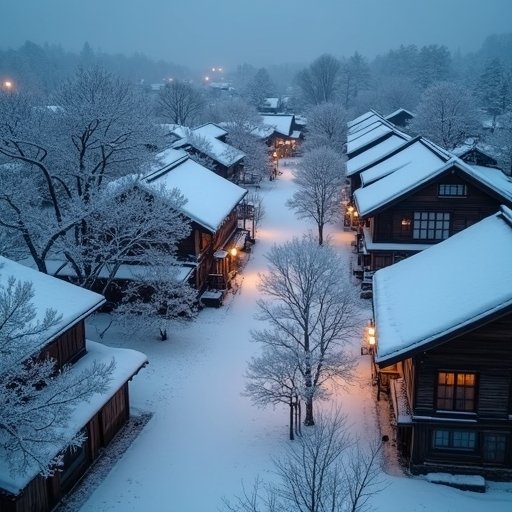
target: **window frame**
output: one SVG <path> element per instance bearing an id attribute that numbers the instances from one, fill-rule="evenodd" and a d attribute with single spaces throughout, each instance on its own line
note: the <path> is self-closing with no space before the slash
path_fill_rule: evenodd
<path id="1" fill-rule="evenodd" d="M 451 229 L 451 216 L 450 212 L 440 211 L 414 211 L 412 221 L 412 238 L 415 240 L 432 240 L 441 241 L 449 238 Z"/>
<path id="2" fill-rule="evenodd" d="M 438 197 L 443 198 L 467 198 L 467 185 L 458 183 L 438 183 Z M 458 190 L 461 188 L 462 193 L 458 193 Z M 453 191 L 456 193 L 451 193 Z"/>
<path id="3" fill-rule="evenodd" d="M 478 442 L 478 432 L 473 430 L 462 430 L 450 429 L 436 428 L 432 430 L 431 446 L 433 450 L 473 453 L 477 452 L 479 447 Z M 438 434 L 441 434 L 444 439 L 446 439 L 446 444 L 437 444 Z M 466 442 L 464 444 L 464 438 L 466 438 Z"/>
<path id="4" fill-rule="evenodd" d="M 476 373 L 471 371 L 440 370 L 437 372 L 436 385 L 435 408 L 438 411 L 456 413 L 465 413 L 470 414 L 476 412 L 477 406 L 478 377 Z M 473 383 L 470 385 L 465 382 L 470 375 Z M 450 383 L 446 377 L 452 376 L 453 383 Z M 441 375 L 445 375 L 445 383 L 441 382 Z M 467 390 L 472 390 L 471 396 L 468 396 Z M 465 403 L 471 403 L 471 407 L 467 407 Z M 440 406 L 440 400 L 445 402 Z M 463 378 L 461 383 L 459 377 Z M 452 403 L 447 406 L 448 401 Z"/>

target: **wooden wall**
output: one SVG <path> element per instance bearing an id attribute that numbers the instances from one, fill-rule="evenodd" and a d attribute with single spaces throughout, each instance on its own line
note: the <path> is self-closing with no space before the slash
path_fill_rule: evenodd
<path id="1" fill-rule="evenodd" d="M 444 176 L 384 211 L 375 215 L 373 219 L 373 241 L 385 243 L 434 243 L 441 240 L 428 241 L 430 240 L 413 238 L 413 215 L 415 211 L 432 212 L 443 212 L 450 213 L 450 236 L 458 232 L 492 214 L 497 212 L 502 202 L 466 179 L 459 171 Z M 468 194 L 464 197 L 438 197 L 438 184 L 466 184 Z M 403 218 L 411 219 L 411 223 L 408 229 L 404 228 L 401 224 Z"/>
<path id="2" fill-rule="evenodd" d="M 85 427 L 87 438 L 79 458 L 73 457 L 68 468 L 64 467 L 52 477 L 46 479 L 38 475 L 26 486 L 22 493 L 16 496 L 0 490 L 0 512 L 49 512 L 58 502 L 82 477 L 86 470 L 98 456 L 102 447 L 106 446 L 125 423 L 129 416 L 128 382 L 126 382 L 116 393 L 88 423 Z"/>
<path id="3" fill-rule="evenodd" d="M 73 363 L 75 362 L 86 353 L 85 342 L 85 330 L 84 321 L 82 320 L 53 341 L 43 349 L 39 357 L 39 358 L 44 359 L 50 357 L 56 361 L 58 369 L 59 368 L 68 363 Z"/>
<path id="4" fill-rule="evenodd" d="M 512 477 L 512 313 L 413 358 L 416 376 L 408 375 L 410 387 L 412 377 L 415 388 L 413 408 L 414 424 L 410 465 L 413 472 L 418 473 L 430 471 L 454 471 L 462 473 L 480 473 L 489 477 L 508 480 Z M 476 392 L 476 407 L 474 412 L 436 411 L 436 395 L 438 371 L 454 371 L 475 373 L 477 381 Z M 440 428 L 445 430 L 470 431 L 477 433 L 477 445 L 475 451 L 433 449 L 433 431 Z M 505 460 L 501 463 L 489 463 L 484 461 L 483 452 L 483 435 L 497 433 L 506 436 L 506 449 Z"/>

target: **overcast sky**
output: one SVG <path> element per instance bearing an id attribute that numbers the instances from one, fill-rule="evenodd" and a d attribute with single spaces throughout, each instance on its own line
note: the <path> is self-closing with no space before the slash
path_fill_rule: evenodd
<path id="1" fill-rule="evenodd" d="M 232 67 L 243 61 L 257 66 L 289 62 L 309 62 L 326 51 L 337 56 L 353 54 L 357 50 L 369 58 L 402 44 L 444 44 L 452 50 L 459 48 L 464 52 L 478 49 L 487 35 L 512 31 L 512 0 L 171 0 L 4 0 L 0 12 L 0 48 L 18 47 L 27 39 L 37 43 L 58 43 L 67 49 L 78 51 L 87 40 L 93 49 L 113 53 L 127 53 L 142 52 L 153 58 L 161 58 L 197 69 L 215 66 Z"/>

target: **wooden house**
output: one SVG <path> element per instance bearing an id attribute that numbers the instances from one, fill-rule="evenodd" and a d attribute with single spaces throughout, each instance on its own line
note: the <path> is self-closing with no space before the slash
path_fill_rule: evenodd
<path id="1" fill-rule="evenodd" d="M 5 512 L 46 512 L 52 510 L 59 501 L 73 486 L 126 422 L 130 414 L 128 382 L 147 362 L 146 355 L 132 350 L 110 348 L 102 344 L 86 340 L 85 319 L 102 305 L 105 300 L 102 296 L 0 257 L 0 283 L 5 284 L 10 276 L 22 281 L 32 282 L 34 295 L 32 300 L 37 320 L 42 320 L 48 307 L 55 310 L 62 316 L 57 324 L 40 334 L 37 341 L 26 354 L 20 353 L 20 361 L 36 356 L 43 358 L 52 357 L 59 369 L 66 364 L 72 366 L 70 371 L 77 374 L 97 363 L 108 363 L 114 358 L 116 365 L 105 393 L 96 395 L 75 409 L 62 433 L 62 443 L 53 443 L 50 450 L 56 455 L 62 452 L 68 441 L 74 434 L 83 431 L 87 439 L 79 449 L 64 451 L 63 467 L 51 477 L 44 478 L 35 464 L 29 466 L 24 474 L 11 474 L 7 460 L 0 458 L 0 511 Z"/>
<path id="2" fill-rule="evenodd" d="M 159 154 L 160 167 L 156 167 L 144 179 L 146 189 L 152 193 L 158 193 L 162 186 L 167 190 L 178 189 L 187 201 L 180 210 L 186 220 L 190 222 L 192 230 L 190 235 L 178 245 L 178 258 L 186 265 L 193 265 L 192 283 L 200 293 L 207 288 L 224 291 L 228 288 L 231 276 L 236 267 L 237 259 L 236 252 L 244 247 L 247 231 L 238 229 L 237 207 L 247 193 L 247 190 L 220 176 L 189 158 L 186 154 L 171 149 Z"/>
<path id="3" fill-rule="evenodd" d="M 386 120 L 392 123 L 396 126 L 403 129 L 407 127 L 410 122 L 415 116 L 414 114 L 407 110 L 402 108 L 400 108 L 384 117 Z"/>
<path id="4" fill-rule="evenodd" d="M 376 272 L 374 279 L 374 309 L 373 344 L 379 390 L 387 390 L 393 407 L 397 446 L 403 461 L 413 473 L 445 473 L 481 475 L 495 480 L 512 480 L 512 210 L 503 206 L 498 213 L 484 219 L 440 244 L 399 263 Z"/>
<path id="5" fill-rule="evenodd" d="M 354 205 L 359 216 L 361 229 L 359 249 L 359 264 L 372 271 L 385 267 L 434 245 L 499 210 L 500 204 L 512 205 L 512 181 L 499 169 L 470 165 L 426 140 L 419 138 L 410 141 L 386 158 L 378 161 L 360 174 L 362 186 L 354 192 Z"/>
<path id="6" fill-rule="evenodd" d="M 208 123 L 192 130 L 183 127 L 179 130 L 175 129 L 174 133 L 182 136 L 172 144 L 173 149 L 185 150 L 188 154 L 197 156 L 211 162 L 211 169 L 220 176 L 234 182 L 238 181 L 239 177 L 242 172 L 245 154 L 241 151 L 225 142 L 228 132 L 219 126 L 212 123 Z"/>
<path id="7" fill-rule="evenodd" d="M 271 128 L 269 132 L 265 137 L 266 142 L 269 147 L 271 152 L 276 160 L 287 157 L 293 156 L 297 150 L 303 137 L 300 125 L 295 120 L 295 116 L 291 114 L 279 114 L 271 115 L 261 115 L 264 127 L 261 131 L 265 132 L 265 129 Z"/>
<path id="8" fill-rule="evenodd" d="M 352 126 L 348 129 L 347 137 L 346 150 L 347 159 L 350 160 L 389 139 L 398 136 L 403 140 L 408 140 L 409 136 L 403 133 L 391 123 L 387 121 L 379 115 L 373 114 L 372 116 L 365 119 L 356 125 Z"/>

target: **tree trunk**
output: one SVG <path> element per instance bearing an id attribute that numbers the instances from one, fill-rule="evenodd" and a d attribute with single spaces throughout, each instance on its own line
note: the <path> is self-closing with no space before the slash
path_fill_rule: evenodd
<path id="1" fill-rule="evenodd" d="M 318 237 L 319 245 L 322 246 L 323 244 L 323 224 L 318 224 Z"/>
<path id="2" fill-rule="evenodd" d="M 289 429 L 289 438 L 290 440 L 294 440 L 294 410 L 293 399 L 294 398 L 290 397 L 289 410 L 290 408 L 290 419 L 289 417 L 290 422 Z"/>
<path id="3" fill-rule="evenodd" d="M 306 409 L 306 413 L 304 423 L 305 426 L 312 426 L 316 423 L 314 423 L 313 410 L 313 399 L 312 397 L 308 397 L 305 402 Z"/>

